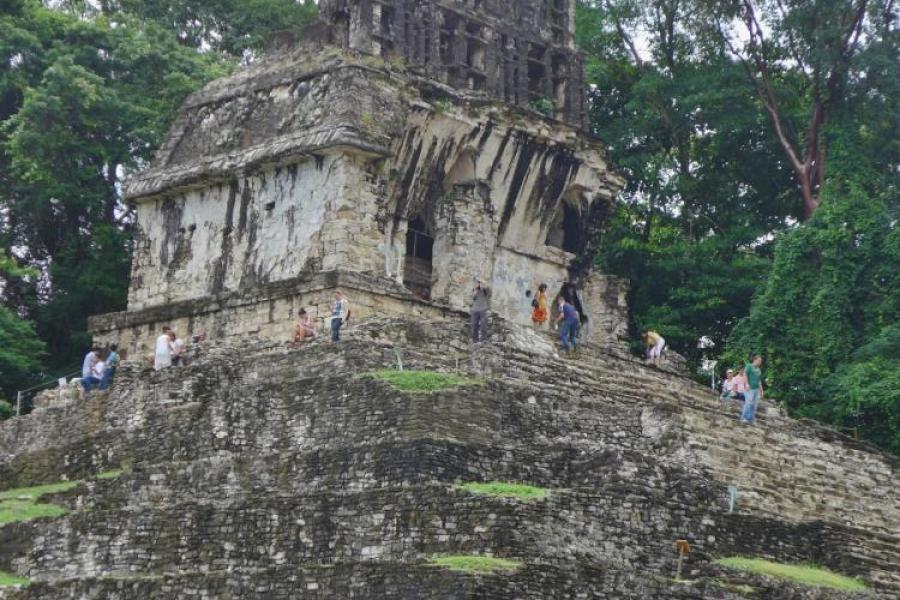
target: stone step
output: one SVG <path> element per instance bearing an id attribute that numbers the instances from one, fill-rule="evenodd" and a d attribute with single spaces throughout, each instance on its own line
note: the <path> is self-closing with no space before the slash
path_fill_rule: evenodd
<path id="1" fill-rule="evenodd" d="M 746 576 L 739 573 L 702 569 L 703 576 L 695 575 L 690 582 L 676 583 L 671 578 L 672 572 L 623 571 L 581 562 L 565 565 L 526 562 L 517 571 L 475 575 L 429 566 L 421 562 L 381 561 L 364 561 L 326 564 L 283 565 L 264 569 L 241 567 L 221 571 L 211 570 L 165 574 L 124 572 L 107 574 L 101 577 L 38 582 L 20 591 L 0 591 L 0 600 L 70 600 L 76 598 L 88 600 L 170 600 L 174 598 L 194 598 L 198 600 L 318 600 L 378 598 L 396 600 L 412 598 L 423 600 L 545 600 L 549 598 L 580 600 L 603 598 L 622 600 L 695 600 L 699 598 L 715 598 L 719 600 L 746 600 L 747 596 L 735 586 L 750 584 L 756 597 L 790 600 L 881 600 L 887 596 L 839 593 L 821 590 L 811 596 L 809 590 L 770 580 Z M 605 590 L 607 595 L 599 596 L 596 590 Z"/>
<path id="2" fill-rule="evenodd" d="M 418 486 L 392 490 L 277 496 L 266 490 L 226 497 L 198 497 L 192 501 L 144 503 L 135 507 L 102 507 L 99 502 L 85 503 L 85 509 L 56 520 L 37 522 L 27 536 L 34 543 L 27 555 L 11 561 L 16 571 L 35 579 L 84 578 L 111 572 L 167 572 L 192 569 L 196 564 L 257 566 L 380 559 L 420 560 L 432 554 L 495 553 L 559 565 L 581 560 L 615 569 L 670 570 L 673 539 L 691 539 L 698 556 L 735 554 L 741 549 L 791 562 L 813 562 L 838 566 L 847 562 L 847 533 L 829 528 L 814 528 L 738 515 L 727 515 L 687 481 L 683 487 L 662 495 L 637 484 L 626 490 L 620 483 L 607 488 L 556 491 L 546 500 L 532 503 L 486 497 L 441 486 Z M 870 573 L 890 571 L 891 564 L 868 553 L 868 570 L 852 572 L 876 580 Z M 861 561 L 852 561 L 852 569 L 863 569 Z"/>

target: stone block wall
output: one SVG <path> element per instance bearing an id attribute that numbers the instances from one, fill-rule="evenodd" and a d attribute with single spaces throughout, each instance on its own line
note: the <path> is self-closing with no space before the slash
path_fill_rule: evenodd
<path id="1" fill-rule="evenodd" d="M 810 424 L 763 413 L 761 427 L 734 435 L 736 414 L 694 383 L 609 354 L 592 345 L 577 359 L 560 359 L 540 333 L 498 323 L 493 341 L 457 364 L 459 354 L 468 348 L 465 322 L 390 319 L 363 323 L 340 345 L 314 344 L 290 351 L 271 343 L 208 344 L 197 348 L 190 366 L 157 373 L 126 362 L 112 392 L 51 405 L 36 414 L 0 424 L 0 489 L 84 477 L 115 466 L 130 465 L 130 471 L 116 480 L 88 482 L 52 499 L 74 511 L 66 517 L 0 528 L 0 567 L 33 578 L 27 590 L 0 593 L 3 600 L 83 597 L 124 598 L 133 593 L 153 598 L 240 596 L 252 598 L 403 597 L 558 597 L 559 592 L 587 598 L 732 598 L 714 582 L 723 580 L 752 585 L 759 597 L 803 599 L 891 598 L 900 587 L 893 567 L 898 557 L 896 460 Z M 748 553 L 786 562 L 815 562 L 868 581 L 874 590 L 866 596 L 807 590 L 718 570 L 710 557 Z M 485 377 L 483 385 L 423 394 L 402 393 L 363 374 L 396 364 L 395 349 L 407 368 L 462 370 Z M 484 553 L 523 561 L 517 573 L 473 577 L 424 566 L 431 555 Z M 473 495 L 452 487 L 457 481 L 522 481 L 550 489 L 549 499 L 532 503 Z M 685 567 L 694 584 L 672 584 L 675 539 L 689 539 L 695 548 Z M 735 512 L 728 512 L 727 485 L 741 488 Z"/>

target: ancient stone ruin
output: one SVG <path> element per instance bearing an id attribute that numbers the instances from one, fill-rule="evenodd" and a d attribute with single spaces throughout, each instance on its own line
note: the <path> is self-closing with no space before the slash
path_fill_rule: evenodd
<path id="1" fill-rule="evenodd" d="M 623 182 L 608 165 L 603 147 L 585 132 L 580 59 L 572 47 L 572 0 L 321 0 L 322 22 L 261 60 L 188 99 L 154 165 L 131 181 L 125 195 L 136 206 L 139 229 L 128 311 L 92 320 L 98 342 L 119 341 L 129 352 L 110 391 L 84 395 L 75 384 L 41 394 L 32 413 L 0 423 L 0 600 L 556 599 L 883 600 L 900 596 L 900 460 L 814 422 L 790 419 L 775 404 L 763 403 L 758 426 L 739 427 L 736 407 L 676 371 L 648 366 L 624 350 L 626 283 L 594 272 L 576 256 L 589 256 Z M 576 356 L 562 357 L 550 332 L 529 325 L 527 291 L 541 283 L 578 285 L 588 331 Z M 324 318 L 333 289 L 346 290 L 356 313 L 340 345 L 318 340 L 294 349 L 285 344 L 299 308 Z M 817 564 L 843 576 L 841 590 L 760 575 L 719 559 L 755 557 L 781 564 Z M 186 365 L 154 372 L 144 359 L 163 323 L 208 339 L 190 345 Z M 491 283 L 495 316 L 490 343 L 469 344 L 465 311 L 475 275 Z"/>
<path id="2" fill-rule="evenodd" d="M 288 47 L 190 96 L 151 168 L 131 180 L 124 195 L 136 208 L 138 232 L 127 313 L 95 317 L 91 325 L 99 341 L 119 340 L 132 352 L 143 351 L 163 323 L 219 339 L 230 335 L 285 336 L 300 307 L 324 318 L 333 288 L 345 288 L 359 317 L 407 314 L 438 316 L 469 307 L 473 277 L 482 278 L 493 291 L 493 311 L 514 322 L 528 323 L 530 310 L 527 292 L 546 282 L 555 295 L 567 281 L 578 282 L 592 340 L 613 344 L 625 333 L 624 282 L 590 272 L 590 264 L 574 265 L 575 256 L 587 256 L 624 180 L 609 167 L 603 145 L 584 131 L 585 96 L 579 56 L 573 47 L 573 1 L 517 2 L 323 1 L 323 22 L 308 33 L 307 39 L 330 41 Z"/>

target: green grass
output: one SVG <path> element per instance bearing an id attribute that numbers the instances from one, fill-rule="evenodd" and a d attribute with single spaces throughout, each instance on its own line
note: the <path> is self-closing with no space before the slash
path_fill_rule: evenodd
<path id="1" fill-rule="evenodd" d="M 716 560 L 715 563 L 722 566 L 783 579 L 811 587 L 821 587 L 845 591 L 864 591 L 868 589 L 862 581 L 834 573 L 826 569 L 810 565 L 794 565 L 778 563 L 762 559 L 739 557 L 730 557 Z"/>
<path id="2" fill-rule="evenodd" d="M 57 517 L 67 514 L 68 509 L 52 504 L 41 504 L 37 503 L 32 500 L 5 500 L 0 502 L 0 525 L 15 522 L 22 522 L 44 517 Z"/>
<path id="3" fill-rule="evenodd" d="M 477 494 L 486 495 L 496 497 L 508 497 L 515 498 L 522 501 L 534 501 L 546 499 L 550 493 L 547 489 L 529 485 L 499 482 L 473 483 L 458 484 L 455 488 Z"/>
<path id="4" fill-rule="evenodd" d="M 115 479 L 121 476 L 121 475 L 126 472 L 122 469 L 114 469 L 97 474 L 94 478 L 98 480 L 108 480 Z"/>
<path id="5" fill-rule="evenodd" d="M 481 556 L 469 555 L 457 555 L 453 556 L 443 556 L 430 559 L 429 564 L 434 566 L 443 567 L 455 571 L 471 573 L 482 573 L 511 572 L 516 570 L 521 566 L 520 562 L 512 560 Z"/>
<path id="6" fill-rule="evenodd" d="M 0 500 L 20 499 L 30 499 L 33 501 L 45 495 L 67 491 L 77 486 L 81 481 L 69 481 L 26 488 L 19 488 L 0 492 Z"/>
<path id="7" fill-rule="evenodd" d="M 362 377 L 372 377 L 386 382 L 399 391 L 410 392 L 424 392 L 429 393 L 464 386 L 483 385 L 483 381 L 473 377 L 466 377 L 454 374 L 431 371 L 406 371 L 384 370 L 363 374 Z"/>
<path id="8" fill-rule="evenodd" d="M 28 579 L 23 578 L 8 574 L 0 571 L 0 588 L 8 586 L 26 586 L 30 583 Z"/>

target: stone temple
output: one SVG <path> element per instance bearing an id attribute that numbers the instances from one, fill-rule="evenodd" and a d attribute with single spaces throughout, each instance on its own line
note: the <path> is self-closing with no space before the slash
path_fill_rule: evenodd
<path id="1" fill-rule="evenodd" d="M 271 55 L 189 98 L 153 166 L 130 183 L 126 194 L 137 209 L 139 230 L 128 311 L 92 321 L 99 341 L 121 341 L 130 351 L 109 391 L 83 394 L 75 383 L 39 394 L 32 413 L 0 422 L 0 600 L 571 600 L 886 600 L 900 597 L 900 459 L 812 421 L 791 419 L 773 402 L 762 403 L 757 426 L 738 426 L 738 408 L 674 369 L 650 367 L 623 350 L 625 282 L 601 276 L 574 258 L 589 255 L 623 181 L 608 167 L 602 145 L 587 136 L 579 58 L 572 46 L 572 1 L 536 0 L 322 0 L 322 22 L 302 34 L 302 46 L 284 36 Z M 528 324 L 525 292 L 541 282 L 578 284 L 590 331 L 576 356 L 561 356 L 551 335 Z M 339 345 L 318 340 L 293 349 L 285 344 L 292 320 L 302 306 L 322 316 L 336 287 L 346 290 L 357 314 Z M 760 558 L 783 565 L 816 564 L 845 577 L 842 589 L 761 575 L 719 559 Z M 186 365 L 154 372 L 143 359 L 163 323 L 209 338 L 189 345 Z M 474 275 L 492 283 L 495 318 L 489 343 L 470 345 L 464 310 Z"/>
<path id="2" fill-rule="evenodd" d="M 300 307 L 324 318 L 335 287 L 348 293 L 358 317 L 403 314 L 437 316 L 469 307 L 473 277 L 480 277 L 492 290 L 494 312 L 514 322 L 528 323 L 530 308 L 526 292 L 546 282 L 554 295 L 567 281 L 577 283 L 592 338 L 612 344 L 625 332 L 624 282 L 590 272 L 590 264 L 574 265 L 575 256 L 588 255 L 624 181 L 609 165 L 603 145 L 585 132 L 586 104 L 581 59 L 574 47 L 574 0 L 441 0 L 322 0 L 322 23 L 306 32 L 304 46 L 291 45 L 225 79 L 215 81 L 187 100 L 152 166 L 129 182 L 124 198 L 136 207 L 138 231 L 127 312 L 92 319 L 92 329 L 100 341 L 118 340 L 132 351 L 145 350 L 163 323 L 187 333 L 204 332 L 215 338 L 247 334 L 284 338 Z"/>

